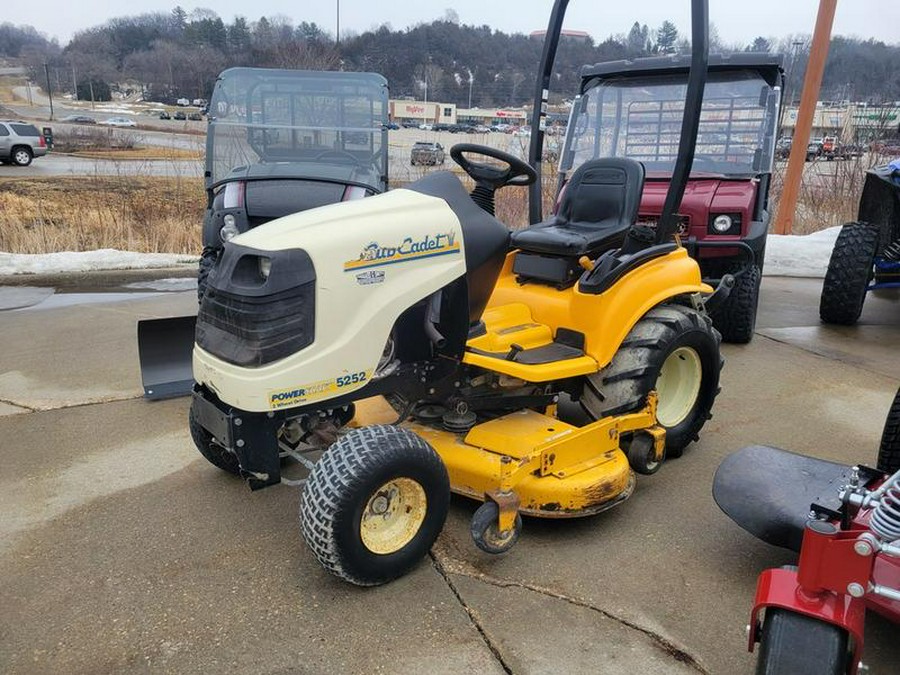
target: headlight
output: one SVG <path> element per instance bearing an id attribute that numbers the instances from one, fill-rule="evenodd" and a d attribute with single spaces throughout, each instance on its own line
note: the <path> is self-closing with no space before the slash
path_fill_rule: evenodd
<path id="1" fill-rule="evenodd" d="M 219 234 L 220 238 L 223 242 L 229 241 L 240 233 L 236 225 L 234 214 L 226 214 L 223 219 L 224 225 L 221 229 Z"/>
<path id="2" fill-rule="evenodd" d="M 715 231 L 719 233 L 724 233 L 731 229 L 733 223 L 732 218 L 728 215 L 723 214 L 715 217 L 712 224 Z"/>
<path id="3" fill-rule="evenodd" d="M 259 270 L 260 274 L 264 279 L 268 279 L 271 269 L 272 262 L 270 258 L 260 257 L 259 260 Z"/>

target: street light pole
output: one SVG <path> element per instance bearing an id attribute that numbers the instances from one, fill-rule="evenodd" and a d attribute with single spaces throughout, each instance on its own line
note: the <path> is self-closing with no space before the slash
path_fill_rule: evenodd
<path id="1" fill-rule="evenodd" d="M 49 99 L 50 117 L 49 116 L 50 121 L 53 121 L 53 109 L 52 90 L 49 71 L 49 67 L 47 63 L 45 63 L 44 66 L 47 84 L 47 90 Z"/>
<path id="2" fill-rule="evenodd" d="M 340 0 L 336 0 L 336 46 L 340 46 Z"/>

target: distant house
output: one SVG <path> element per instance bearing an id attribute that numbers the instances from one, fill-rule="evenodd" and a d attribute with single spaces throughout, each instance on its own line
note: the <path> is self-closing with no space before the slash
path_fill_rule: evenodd
<path id="1" fill-rule="evenodd" d="M 586 42 L 590 40 L 590 36 L 587 32 L 575 30 L 563 29 L 560 34 L 562 38 L 570 39 L 575 41 Z M 538 30 L 531 32 L 529 37 L 533 39 L 543 39 L 546 35 L 546 30 Z"/>

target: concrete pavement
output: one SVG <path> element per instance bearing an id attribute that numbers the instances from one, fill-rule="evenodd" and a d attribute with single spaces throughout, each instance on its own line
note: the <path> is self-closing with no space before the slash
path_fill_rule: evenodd
<path id="1" fill-rule="evenodd" d="M 135 339 L 136 319 L 187 313 L 195 307 L 192 291 L 84 298 L 84 304 L 53 306 L 42 290 L 27 290 L 33 307 L 0 313 L 0 653 L 0 671 L 7 673 L 105 672 L 496 673 L 751 673 L 755 659 L 745 651 L 745 627 L 758 571 L 792 561 L 790 554 L 757 542 L 720 513 L 709 496 L 712 476 L 723 456 L 745 444 L 767 443 L 842 461 L 872 461 L 887 409 L 900 381 L 896 346 L 900 337 L 900 302 L 870 297 L 860 327 L 836 330 L 817 325 L 818 280 L 765 278 L 757 338 L 749 346 L 727 346 L 722 392 L 700 441 L 652 477 L 641 477 L 630 501 L 600 516 L 572 521 L 526 520 L 521 542 L 509 554 L 494 558 L 476 550 L 467 531 L 476 504 L 457 498 L 431 557 L 407 577 L 381 588 L 364 590 L 346 585 L 323 573 L 298 536 L 298 490 L 281 486 L 255 493 L 210 466 L 195 452 L 186 429 L 186 399 L 154 403 L 141 401 Z M 867 626 L 866 659 L 875 674 L 900 671 L 900 650 L 894 626 L 872 616 Z M 106 284 L 106 293 L 127 290 Z"/>

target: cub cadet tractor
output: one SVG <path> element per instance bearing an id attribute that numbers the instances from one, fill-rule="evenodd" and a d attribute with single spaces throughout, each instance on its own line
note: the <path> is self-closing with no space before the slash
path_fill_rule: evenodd
<path id="1" fill-rule="evenodd" d="M 583 164 L 573 177 L 553 218 L 513 234 L 493 216 L 496 190 L 533 183 L 536 170 L 522 160 L 489 147 L 465 144 L 452 147 L 451 157 L 475 183 L 471 195 L 451 172 L 435 172 L 403 188 L 359 201 L 323 206 L 261 226 L 230 240 L 212 271 L 197 320 L 190 430 L 200 452 L 217 467 L 245 478 L 253 490 L 282 482 L 281 459 L 290 456 L 308 468 L 300 506 L 303 536 L 323 567 L 356 585 L 381 584 L 402 574 L 428 552 L 444 523 L 451 491 L 482 501 L 470 524 L 476 545 L 492 554 L 506 551 L 518 540 L 523 515 L 563 519 L 594 514 L 623 502 L 635 488 L 635 473 L 653 474 L 666 457 L 678 457 L 711 415 L 722 361 L 708 309 L 728 295 L 730 276 L 718 291 L 702 282 L 698 265 L 673 237 L 676 211 L 690 168 L 706 72 L 707 1 L 693 0 L 693 51 L 678 158 L 665 207 L 656 230 L 635 223 L 644 180 L 644 166 L 629 158 L 599 159 Z M 543 58 L 552 60 L 566 2 L 556 0 Z M 562 396 L 579 407 L 576 415 L 557 405 Z"/>

